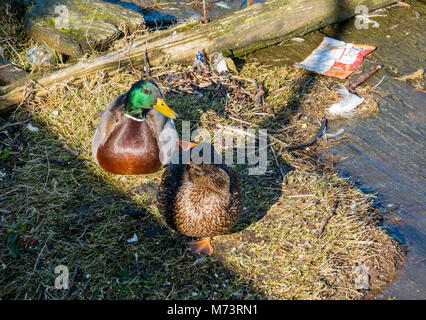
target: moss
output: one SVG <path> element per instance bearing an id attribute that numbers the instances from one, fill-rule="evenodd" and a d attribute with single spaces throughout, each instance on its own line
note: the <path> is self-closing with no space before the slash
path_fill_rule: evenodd
<path id="1" fill-rule="evenodd" d="M 184 25 L 183 25 L 175 28 L 176 32 L 184 32 L 195 29 L 196 28 L 200 26 L 200 23 L 189 23 Z"/>

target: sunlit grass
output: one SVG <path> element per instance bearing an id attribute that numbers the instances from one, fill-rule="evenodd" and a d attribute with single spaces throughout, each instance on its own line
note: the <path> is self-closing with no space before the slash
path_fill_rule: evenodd
<path id="1" fill-rule="evenodd" d="M 75 283 L 76 290 L 68 297 L 76 299 L 202 299 L 259 298 L 282 299 L 356 299 L 364 297 L 364 293 L 356 290 L 354 268 L 361 263 L 370 268 L 371 293 L 377 293 L 393 275 L 401 258 L 399 246 L 376 225 L 380 216 L 366 195 L 338 175 L 330 165 L 320 163 L 312 150 L 284 152 L 277 140 L 287 144 L 296 144 L 308 140 L 319 129 L 318 120 L 325 114 L 325 108 L 335 99 L 328 90 L 332 83 L 292 67 L 266 68 L 253 64 L 246 64 L 238 76 L 263 81 L 267 92 L 265 105 L 254 106 L 252 95 L 254 88 L 250 81 L 240 82 L 240 88 L 228 88 L 229 92 L 246 92 L 247 98 L 241 102 L 234 96 L 230 96 L 227 112 L 220 99 L 205 95 L 175 93 L 163 86 L 168 104 L 184 119 L 192 120 L 194 126 L 214 131 L 218 124 L 241 128 L 267 128 L 276 140 L 269 140 L 276 153 L 278 165 L 269 146 L 268 151 L 269 166 L 265 176 L 249 176 L 245 165 L 236 166 L 245 198 L 245 211 L 233 234 L 214 237 L 215 256 L 204 257 L 188 253 L 185 243 L 188 239 L 173 232 L 164 224 L 148 193 L 132 191 L 137 187 L 159 181 L 162 172 L 141 176 L 120 176 L 109 174 L 98 168 L 91 156 L 91 140 L 99 119 L 93 116 L 105 108 L 114 97 L 128 89 L 139 77 L 127 71 L 110 77 L 101 73 L 94 79 L 88 79 L 78 85 L 58 84 L 44 98 L 36 97 L 19 108 L 10 121 L 29 121 L 40 130 L 36 132 L 23 131 L 24 149 L 4 160 L 0 169 L 7 173 L 2 179 L 1 207 L 4 211 L 0 230 L 0 242 L 5 244 L 11 235 L 18 235 L 18 241 L 0 247 L 0 298 L 68 298 L 67 292 L 54 289 L 54 268 L 60 264 L 68 266 L 71 274 L 77 265 L 81 268 Z M 337 212 L 329 221 L 321 238 L 315 236 L 324 217 L 330 212 L 335 200 L 339 201 Z M 189 88 L 189 81 L 172 82 L 162 76 L 162 80 L 178 90 Z M 80 153 L 76 158 L 62 147 L 66 143 Z M 130 209 L 137 210 L 139 217 L 134 219 L 123 213 Z M 64 165 L 48 162 L 47 158 L 60 159 L 70 164 Z M 127 242 L 135 233 L 140 240 L 133 244 Z M 286 183 L 282 184 L 283 179 L 278 164 L 286 174 Z M 189 72 L 183 67 L 171 66 L 180 72 Z M 14 258 L 10 252 L 18 249 L 19 256 Z M 318 151 L 327 146 L 323 141 Z M 134 255 L 138 254 L 139 266 Z"/>

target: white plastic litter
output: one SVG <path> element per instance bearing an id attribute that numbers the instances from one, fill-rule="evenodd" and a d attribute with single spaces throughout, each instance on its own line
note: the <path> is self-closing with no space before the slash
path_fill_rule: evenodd
<path id="1" fill-rule="evenodd" d="M 209 59 L 211 62 L 212 66 L 215 71 L 219 73 L 224 72 L 229 72 L 226 61 L 221 52 L 215 52 L 210 55 Z"/>
<path id="2" fill-rule="evenodd" d="M 348 115 L 359 105 L 364 101 L 364 99 L 354 94 L 350 93 L 346 87 L 342 86 L 336 86 L 336 90 L 339 96 L 339 101 L 328 108 L 328 112 L 333 115 Z"/>
<path id="3" fill-rule="evenodd" d="M 36 132 L 39 131 L 38 127 L 33 126 L 30 122 L 26 127 L 26 129 L 27 129 L 32 132 Z"/>
<path id="4" fill-rule="evenodd" d="M 221 60 L 216 66 L 216 69 L 218 73 L 224 72 L 228 72 L 229 71 L 227 67 L 226 61 L 225 60 Z"/>
<path id="5" fill-rule="evenodd" d="M 375 49 L 375 47 L 366 45 L 349 43 L 327 37 L 325 37 L 317 48 L 303 61 L 296 64 L 310 71 L 329 76 L 336 77 L 340 79 L 346 79 L 359 65 L 365 56 Z"/>
<path id="6" fill-rule="evenodd" d="M 128 243 L 134 243 L 138 242 L 138 237 L 136 233 L 135 233 L 132 238 L 128 239 L 127 240 Z"/>
<path id="7" fill-rule="evenodd" d="M 302 42 L 306 41 L 302 38 L 296 37 L 291 39 L 292 41 L 300 43 L 301 42 Z"/>
<path id="8" fill-rule="evenodd" d="M 380 25 L 379 23 L 375 21 L 370 19 L 370 16 L 366 15 L 358 15 L 354 18 L 359 19 L 360 23 L 364 24 L 369 27 L 378 28 L 380 27 Z M 384 15 L 380 15 L 378 16 L 382 16 Z M 384 16 L 386 16 L 385 14 Z"/>
<path id="9" fill-rule="evenodd" d="M 199 257 L 201 258 L 196 259 L 196 261 L 194 261 L 193 266 L 195 266 L 199 264 L 203 264 L 205 261 L 206 260 L 204 256 Z"/>
<path id="10" fill-rule="evenodd" d="M 42 45 L 32 47 L 28 50 L 25 56 L 27 60 L 33 64 L 39 65 L 40 64 L 55 64 L 56 60 L 53 50 L 51 49 L 47 46 L 43 44 L 40 44 Z"/>

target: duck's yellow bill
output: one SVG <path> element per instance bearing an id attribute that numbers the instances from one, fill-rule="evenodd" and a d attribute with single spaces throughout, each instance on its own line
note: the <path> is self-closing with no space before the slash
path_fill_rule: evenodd
<path id="1" fill-rule="evenodd" d="M 169 118 L 176 119 L 177 114 L 165 103 L 164 99 L 160 98 L 157 98 L 157 102 L 153 107 L 153 108 L 161 113 L 165 116 Z"/>

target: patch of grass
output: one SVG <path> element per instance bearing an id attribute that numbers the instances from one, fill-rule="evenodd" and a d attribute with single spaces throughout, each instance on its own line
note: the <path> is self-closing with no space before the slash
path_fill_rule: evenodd
<path id="1" fill-rule="evenodd" d="M 23 1 L 17 0 L 10 0 L 0 2 L 0 45 L 3 50 L 3 56 L 5 59 L 27 71 L 31 70 L 31 64 L 26 60 L 25 55 L 30 47 L 34 45 L 34 42 L 27 37 L 23 29 L 23 17 L 25 10 Z"/>
<path id="2" fill-rule="evenodd" d="M 232 234 L 214 237 L 215 254 L 211 257 L 190 254 L 186 248 L 187 238 L 173 232 L 165 225 L 150 198 L 151 194 L 134 190 L 152 183 L 158 183 L 162 172 L 141 176 L 118 176 L 107 173 L 97 167 L 91 156 L 91 141 L 98 121 L 93 114 L 104 109 L 115 96 L 127 90 L 139 77 L 127 71 L 110 77 L 101 73 L 94 79 L 87 79 L 79 85 L 58 84 L 43 98 L 35 97 L 21 107 L 8 121 L 25 121 L 12 132 L 5 133 L 1 140 L 16 146 L 5 165 L 1 165 L 1 212 L 0 243 L 9 245 L 0 246 L 0 298 L 5 299 L 27 298 L 67 299 L 266 299 L 360 299 L 369 295 L 355 288 L 355 267 L 362 264 L 369 267 L 371 294 L 377 294 L 393 276 L 402 260 L 401 249 L 377 224 L 381 214 L 373 208 L 369 198 L 337 174 L 331 165 L 318 162 L 314 149 L 285 152 L 281 146 L 307 141 L 318 129 L 318 121 L 333 98 L 327 90 L 332 83 L 293 67 L 267 68 L 248 63 L 241 71 L 239 81 L 211 75 L 207 77 L 179 66 L 156 70 L 168 104 L 184 119 L 192 120 L 191 127 L 212 131 L 220 125 L 243 129 L 266 128 L 276 139 L 268 141 L 268 170 L 264 176 L 249 176 L 245 166 L 236 166 L 246 201 L 243 216 Z M 55 266 L 67 265 L 71 273 L 78 264 L 80 268 L 72 294 L 54 288 Z M 256 87 L 248 79 L 263 81 L 266 91 L 265 104 L 255 105 Z M 322 237 L 317 238 L 316 234 L 324 217 L 330 213 L 334 200 L 339 200 L 338 210 L 326 226 Z M 64 142 L 80 152 L 76 158 L 63 148 Z M 29 121 L 40 130 L 31 132 L 24 128 Z M 138 243 L 127 243 L 134 233 L 139 237 Z M 126 215 L 129 209 L 138 212 L 137 217 Z M 61 159 L 65 164 L 54 163 L 48 158 Z M 210 90 L 217 87 L 217 80 L 223 84 L 220 90 Z M 328 147 L 323 141 L 316 151 Z"/>

